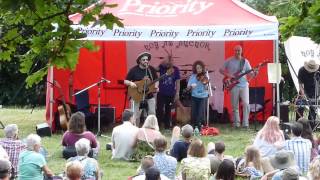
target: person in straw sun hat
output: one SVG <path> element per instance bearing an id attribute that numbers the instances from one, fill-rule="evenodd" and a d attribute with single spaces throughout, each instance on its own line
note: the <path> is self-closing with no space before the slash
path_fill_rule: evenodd
<path id="1" fill-rule="evenodd" d="M 298 73 L 299 89 L 299 93 L 301 97 L 310 99 L 311 98 L 315 98 L 315 80 L 319 81 L 320 78 L 319 65 L 315 60 L 311 59 L 311 60 L 305 62 L 303 66 L 299 69 Z M 310 120 L 310 124 L 312 128 L 313 128 L 315 124 L 314 121 L 316 117 L 315 109 L 316 108 L 311 106 L 308 118 Z M 298 110 L 298 114 L 303 115 L 304 108 L 299 108 Z M 299 116 L 296 118 L 300 118 Z"/>

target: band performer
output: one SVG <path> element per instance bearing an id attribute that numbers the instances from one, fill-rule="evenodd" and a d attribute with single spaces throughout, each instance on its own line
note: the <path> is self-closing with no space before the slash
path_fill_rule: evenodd
<path id="1" fill-rule="evenodd" d="M 208 79 L 206 76 L 204 63 L 200 60 L 194 62 L 192 68 L 193 73 L 190 77 L 187 85 L 187 89 L 191 89 L 191 118 L 194 128 L 197 127 L 200 129 L 202 123 L 205 123 L 205 119 L 204 113 L 205 115 L 206 102 L 209 94 L 208 93 Z"/>
<path id="2" fill-rule="evenodd" d="M 164 78 L 159 81 L 159 91 L 157 95 L 157 106 L 156 113 L 159 120 L 159 125 L 161 121 L 164 125 L 164 129 L 169 129 L 171 125 L 170 123 L 172 122 L 171 115 L 171 109 L 174 103 L 174 101 L 179 99 L 180 85 L 180 75 L 179 68 L 173 65 L 173 60 L 171 55 L 168 55 L 161 63 L 158 68 L 159 73 L 161 78 L 164 74 Z M 172 71 L 169 75 L 168 72 L 168 71 Z M 167 73 L 168 75 L 165 75 Z"/>
<path id="3" fill-rule="evenodd" d="M 126 84 L 130 88 L 136 90 L 138 96 L 144 96 L 145 100 L 146 101 L 140 100 L 134 100 L 134 97 L 129 93 L 132 99 L 131 107 L 134 113 L 134 115 L 136 119 L 136 125 L 139 126 L 141 125 L 139 124 L 144 122 L 140 122 L 140 119 L 141 113 L 143 109 L 146 110 L 148 115 L 157 113 L 155 111 L 155 98 L 153 92 L 148 93 L 148 90 L 151 88 L 144 85 L 147 84 L 157 79 L 158 77 L 157 73 L 155 69 L 155 68 L 148 64 L 151 59 L 151 54 L 147 52 L 142 52 L 144 53 L 139 54 L 136 60 L 137 64 L 137 65 L 130 69 L 126 77 L 126 80 L 124 80 L 124 84 Z M 154 89 L 158 89 L 158 82 L 154 82 Z M 141 97 L 138 98 L 141 99 Z"/>
<path id="4" fill-rule="evenodd" d="M 315 108 L 310 100 L 312 99 L 316 99 L 315 94 L 315 81 L 317 80 L 319 81 L 320 72 L 319 65 L 314 60 L 310 60 L 306 62 L 305 61 L 304 66 L 303 66 L 299 69 L 298 73 L 299 89 L 299 93 L 302 97 L 307 98 L 307 104 L 304 105 L 312 105 L 308 108 L 310 108 L 308 119 L 312 122 L 310 124 L 312 128 L 313 127 L 315 126 L 314 121 L 316 118 L 316 113 Z M 299 108 L 298 111 L 302 117 L 304 109 L 305 108 Z"/>
<path id="5" fill-rule="evenodd" d="M 248 120 L 250 111 L 249 100 L 249 85 L 248 80 L 246 76 L 242 76 L 239 80 L 238 78 L 239 83 L 236 84 L 231 90 L 231 100 L 233 115 L 233 126 L 236 128 L 240 127 L 239 106 L 239 102 L 240 98 L 241 98 L 243 110 L 243 119 L 242 124 L 243 128 L 249 128 L 249 124 Z M 251 70 L 251 66 L 248 60 L 242 56 L 242 48 L 239 44 L 234 47 L 234 56 L 230 57 L 223 65 L 223 67 L 218 71 L 222 74 L 227 77 L 231 79 L 236 79 L 238 75 L 247 71 Z M 257 75 L 257 71 L 253 71 L 250 73 L 246 75 L 250 77 L 248 78 L 252 78 Z"/>

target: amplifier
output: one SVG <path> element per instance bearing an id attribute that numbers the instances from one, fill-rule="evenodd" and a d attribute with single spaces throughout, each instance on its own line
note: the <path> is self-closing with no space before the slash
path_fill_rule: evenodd
<path id="1" fill-rule="evenodd" d="M 36 126 L 36 133 L 41 137 L 47 136 L 51 136 L 51 130 L 48 124 L 46 123 L 42 123 L 37 125 Z"/>
<path id="2" fill-rule="evenodd" d="M 100 109 L 100 126 L 101 128 L 106 127 L 110 124 L 114 124 L 115 122 L 115 118 L 116 108 L 111 106 L 102 106 Z M 96 106 L 94 112 L 95 112 L 95 116 L 98 117 L 98 109 Z M 98 126 L 98 121 L 97 124 Z"/>

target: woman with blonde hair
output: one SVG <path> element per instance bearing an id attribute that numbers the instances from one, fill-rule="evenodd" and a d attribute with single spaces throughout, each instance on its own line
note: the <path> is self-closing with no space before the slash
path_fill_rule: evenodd
<path id="1" fill-rule="evenodd" d="M 204 144 L 201 140 L 196 138 L 197 139 L 193 139 L 189 147 L 188 152 L 188 157 L 183 159 L 182 159 L 180 167 L 181 171 L 181 175 L 183 180 L 187 179 L 208 180 L 210 176 L 211 171 L 210 160 L 205 156 L 207 156 L 207 152 Z"/>
<path id="2" fill-rule="evenodd" d="M 270 116 L 263 127 L 257 134 L 254 141 L 253 145 L 257 147 L 260 151 L 261 158 L 262 157 L 267 157 L 275 154 L 276 152 L 284 147 L 285 140 L 283 132 L 280 129 L 279 122 L 280 124 L 279 118 L 275 116 Z"/>
<path id="3" fill-rule="evenodd" d="M 244 176 L 249 176 L 251 180 L 252 179 L 259 179 L 263 176 L 263 172 L 262 168 L 260 152 L 259 151 L 256 147 L 251 145 L 252 146 L 248 146 L 245 151 L 245 159 L 244 167 L 243 169 L 239 168 L 237 170 L 237 175 Z"/>
<path id="4" fill-rule="evenodd" d="M 310 164 L 309 167 L 308 175 L 308 179 L 313 180 L 319 180 L 320 178 L 320 157 L 315 158 Z"/>
<path id="5" fill-rule="evenodd" d="M 154 148 L 155 150 L 153 143 L 156 138 L 159 138 L 163 136 L 159 130 L 159 129 L 157 117 L 154 115 L 148 115 L 142 127 L 138 131 L 137 136 L 136 134 L 135 150 L 132 156 L 133 160 L 138 161 L 140 161 L 144 156 L 149 155 L 154 155 Z"/>

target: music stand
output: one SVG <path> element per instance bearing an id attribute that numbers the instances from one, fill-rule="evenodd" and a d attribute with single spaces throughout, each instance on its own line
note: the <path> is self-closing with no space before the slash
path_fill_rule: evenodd
<path id="1" fill-rule="evenodd" d="M 101 83 L 105 82 L 107 83 L 111 83 L 111 81 L 104 78 L 101 78 L 100 81 L 97 82 L 83 89 L 72 95 L 73 96 L 75 96 L 93 87 L 97 86 L 98 88 L 98 130 L 96 135 L 99 136 L 101 136 L 100 121 L 100 106 L 101 108 L 100 103 L 100 87 Z"/>

